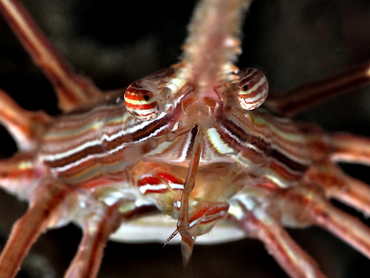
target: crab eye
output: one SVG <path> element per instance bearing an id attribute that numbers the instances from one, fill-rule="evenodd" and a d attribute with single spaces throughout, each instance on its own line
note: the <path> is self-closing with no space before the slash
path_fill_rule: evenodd
<path id="1" fill-rule="evenodd" d="M 247 68 L 242 70 L 238 73 L 239 77 L 238 90 L 238 99 L 242 108 L 246 110 L 253 110 L 259 107 L 265 100 L 267 96 L 268 92 L 268 83 L 266 78 L 263 73 L 256 69 L 251 68 Z"/>
<path id="2" fill-rule="evenodd" d="M 128 112 L 140 120 L 144 121 L 148 121 L 156 118 L 160 113 L 159 105 L 153 92 L 143 87 L 139 79 L 139 81 L 132 82 L 126 90 L 124 97 L 125 104 Z"/>

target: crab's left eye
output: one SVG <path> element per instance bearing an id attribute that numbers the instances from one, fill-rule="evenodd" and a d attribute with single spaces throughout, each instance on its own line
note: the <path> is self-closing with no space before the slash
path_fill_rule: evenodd
<path id="1" fill-rule="evenodd" d="M 251 68 L 247 68 L 242 70 L 238 73 L 239 77 L 238 90 L 238 99 L 242 108 L 246 110 L 253 110 L 259 107 L 265 100 L 267 96 L 268 92 L 268 83 L 266 78 L 264 74 L 260 71 L 256 69 Z"/>
<path id="2" fill-rule="evenodd" d="M 148 121 L 156 118 L 160 113 L 160 109 L 158 103 L 154 94 L 150 89 L 145 88 L 137 81 L 129 85 L 129 86 L 126 90 L 124 97 L 126 107 L 128 112 L 140 120 L 144 121 Z"/>

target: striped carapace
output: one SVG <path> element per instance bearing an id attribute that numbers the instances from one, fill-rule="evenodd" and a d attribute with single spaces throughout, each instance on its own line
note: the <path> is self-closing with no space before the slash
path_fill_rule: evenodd
<path id="1" fill-rule="evenodd" d="M 249 1 L 204 1 L 199 4 L 189 28 L 189 34 L 180 63 L 133 82 L 124 93 L 120 91 L 104 95 L 87 79 L 75 74 L 39 31 L 18 2 L 1 0 L 0 7 L 4 15 L 33 58 L 53 83 L 58 95 L 60 107 L 65 113 L 58 117 L 24 111 L 2 91 L 0 114 L 1 120 L 13 136 L 20 151 L 11 158 L 1 161 L 1 187 L 32 203 L 29 210 L 16 224 L 0 260 L 0 274 L 4 277 L 14 276 L 23 258 L 32 244 L 43 230 L 73 221 L 82 227 L 84 234 L 76 256 L 67 272 L 66 277 L 93 277 L 97 275 L 104 246 L 108 237 L 120 227 L 123 233 L 127 222 L 148 212 L 164 214 L 178 221 L 169 233 L 159 236 L 171 240 L 178 232 L 181 236 L 183 260 L 187 264 L 197 236 L 207 233 L 221 220 L 234 224 L 248 236 L 262 241 L 284 270 L 292 277 L 325 277 L 312 258 L 291 239 L 283 227 L 304 227 L 308 225 L 318 225 L 330 231 L 369 257 L 370 253 L 370 230 L 366 225 L 333 206 L 327 199 L 334 198 L 369 214 L 370 191 L 367 186 L 343 173 L 334 163 L 338 161 L 369 163 L 368 139 L 346 134 L 328 134 L 313 126 L 295 122 L 283 116 L 295 114 L 317 101 L 368 82 L 367 67 L 361 67 L 337 77 L 313 84 L 308 91 L 293 91 L 281 99 L 273 93 L 262 108 L 255 110 L 267 97 L 267 80 L 260 71 L 252 69 L 240 70 L 233 65 L 240 48 L 239 36 L 244 7 Z M 224 238 L 234 239 L 235 234 L 223 234 Z M 135 240 L 147 240 L 138 233 Z"/>

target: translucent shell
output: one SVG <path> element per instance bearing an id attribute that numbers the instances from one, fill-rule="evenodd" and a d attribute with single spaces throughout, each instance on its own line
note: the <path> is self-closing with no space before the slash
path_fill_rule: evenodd
<path id="1" fill-rule="evenodd" d="M 238 99 L 240 104 L 243 109 L 248 110 L 253 110 L 259 107 L 264 102 L 267 97 L 268 93 L 268 83 L 266 78 L 264 74 L 260 71 L 256 69 L 252 68 L 247 68 L 242 70 L 238 72 L 239 77 L 238 90 Z"/>

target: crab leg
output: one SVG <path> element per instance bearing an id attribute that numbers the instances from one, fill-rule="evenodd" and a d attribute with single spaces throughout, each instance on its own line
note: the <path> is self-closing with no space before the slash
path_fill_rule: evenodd
<path id="1" fill-rule="evenodd" d="M 327 197 L 336 199 L 368 215 L 370 214 L 370 187 L 369 185 L 346 174 L 336 165 L 330 162 L 324 162 L 319 164 L 315 164 L 309 168 L 305 175 L 309 179 L 324 189 Z"/>
<path id="2" fill-rule="evenodd" d="M 110 236 L 120 225 L 118 209 L 119 203 L 110 207 L 108 207 L 103 216 L 89 216 L 89 219 L 85 223 L 83 230 L 84 234 L 75 257 L 65 275 L 66 278 L 79 278 L 77 277 L 91 278 L 96 277 L 98 273 L 102 259 L 104 247 Z M 97 217 L 97 219 L 93 218 Z"/>
<path id="3" fill-rule="evenodd" d="M 181 243 L 181 247 L 183 260 L 183 264 L 187 265 L 191 255 L 194 243 L 194 240 L 188 230 L 189 228 L 189 202 L 190 194 L 193 189 L 195 185 L 195 179 L 200 158 L 201 154 L 202 140 L 203 137 L 197 126 L 196 129 L 197 132 L 195 136 L 192 154 L 190 162 L 189 167 L 188 173 L 184 184 L 184 188 L 181 199 L 181 206 L 177 226 L 177 231 L 169 238 L 172 238 L 178 231 L 181 235 L 182 239 Z"/>
<path id="4" fill-rule="evenodd" d="M 310 84 L 304 84 L 285 93 L 280 94 L 278 93 L 270 93 L 269 97 L 264 104 L 269 110 L 277 114 L 288 116 L 292 116 L 300 112 L 305 109 L 322 102 L 322 101 L 367 85 L 370 83 L 370 64 L 366 64 L 354 69 L 348 70 L 342 73 L 327 79 L 309 83 Z"/>
<path id="5" fill-rule="evenodd" d="M 36 149 L 38 144 L 45 129 L 52 120 L 47 114 L 41 111 L 35 112 L 31 112 L 26 110 L 21 107 L 12 99 L 4 91 L 0 90 L 0 121 L 11 133 L 17 144 L 18 150 L 23 151 L 28 151 Z"/>
<path id="6" fill-rule="evenodd" d="M 330 139 L 333 150 L 331 150 L 330 158 L 334 161 L 348 162 L 357 163 L 361 163 L 366 165 L 370 165 L 370 139 L 350 134 L 344 133 L 338 133 L 333 135 L 332 135 Z"/>
<path id="7" fill-rule="evenodd" d="M 35 169 L 34 156 L 28 153 L 18 153 L 10 158 L 0 160 L 0 187 L 1 187 L 23 199 L 28 199 L 37 182 L 37 172 L 41 172 Z M 27 186 L 24 185 L 27 184 Z"/>
<path id="8" fill-rule="evenodd" d="M 70 195 L 70 189 L 59 183 L 53 180 L 41 186 L 28 210 L 14 225 L 9 239 L 0 257 L 0 277 L 6 278 L 15 276 L 24 258 L 33 244 L 42 232 L 57 219 L 53 219 L 58 213 L 59 206 L 66 201 L 66 197 Z"/>
<path id="9" fill-rule="evenodd" d="M 246 233 L 248 237 L 255 238 L 263 242 L 266 248 L 288 275 L 292 277 L 326 277 L 319 268 L 318 264 L 293 240 L 278 221 L 273 217 L 263 210 L 262 206 L 256 209 L 249 210 L 240 202 L 238 202 L 238 210 L 235 206 L 231 209 L 229 214 L 232 220 Z"/>
<path id="10" fill-rule="evenodd" d="M 59 107 L 64 111 L 68 111 L 95 98 L 98 98 L 101 94 L 100 90 L 96 88 L 92 82 L 87 78 L 77 75 L 59 53 L 45 37 L 21 3 L 16 0 L 0 0 L 0 10 L 20 40 L 31 56 L 35 64 L 39 66 L 53 84 L 56 90 L 59 102 Z"/>
<path id="11" fill-rule="evenodd" d="M 313 224 L 321 227 L 329 231 L 346 242 L 365 256 L 370 258 L 370 229 L 358 219 L 344 212 L 332 205 L 325 199 L 323 193 L 315 186 L 307 185 L 305 186 L 292 188 L 287 190 L 280 195 L 278 201 L 282 206 L 283 212 L 297 222 L 297 224 L 308 225 Z"/>

